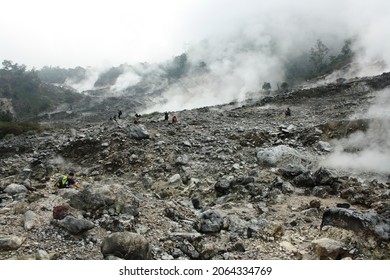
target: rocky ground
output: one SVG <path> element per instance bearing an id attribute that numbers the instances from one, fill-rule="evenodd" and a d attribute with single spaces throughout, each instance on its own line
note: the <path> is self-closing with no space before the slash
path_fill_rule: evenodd
<path id="1" fill-rule="evenodd" d="M 178 123 L 163 122 L 163 113 L 144 115 L 139 126 L 129 117 L 117 121 L 101 120 L 86 122 L 71 119 L 73 126 L 50 123 L 51 129 L 40 134 L 3 139 L 0 143 L 0 259 L 117 259 L 382 259 L 390 259 L 390 172 L 355 172 L 322 166 L 321 161 L 332 152 L 332 139 L 344 138 L 358 131 L 365 132 L 370 128 L 371 119 L 361 118 L 375 100 L 377 91 L 390 86 L 390 73 L 374 77 L 366 78 L 249 100 L 243 104 L 236 103 L 176 112 Z M 56 190 L 53 185 L 58 175 L 74 170 L 83 189 Z M 293 115 L 285 118 L 284 111 L 289 106 Z"/>

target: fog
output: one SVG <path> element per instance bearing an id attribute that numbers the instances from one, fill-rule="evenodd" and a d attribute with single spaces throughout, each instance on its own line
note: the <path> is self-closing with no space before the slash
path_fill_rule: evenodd
<path id="1" fill-rule="evenodd" d="M 369 119 L 369 129 L 365 132 L 357 132 L 352 134 L 347 138 L 336 140 L 331 143 L 334 148 L 334 152 L 324 160 L 322 164 L 329 167 L 346 170 L 364 171 L 371 172 L 377 172 L 386 174 L 390 173 L 390 89 L 378 92 L 375 101 L 366 113 L 354 116 L 351 118 L 358 118 Z"/>
<path id="2" fill-rule="evenodd" d="M 245 99 L 248 92 L 258 92 L 264 82 L 270 82 L 274 90 L 284 79 L 283 63 L 291 57 L 307 52 L 319 38 L 333 51 L 339 51 L 345 39 L 355 38 L 354 49 L 357 55 L 350 73 L 340 73 L 348 77 L 372 75 L 387 71 L 390 59 L 389 37 L 390 15 L 390 2 L 383 0 L 362 1 L 342 0 L 330 0 L 326 1 L 306 0 L 289 1 L 285 0 L 264 1 L 254 0 L 235 1 L 231 0 L 170 0 L 162 1 L 154 0 L 132 1 L 119 0 L 111 1 L 102 0 L 92 1 L 61 0 L 57 1 L 41 0 L 34 1 L 14 0 L 4 4 L 0 21 L 0 59 L 7 59 L 30 67 L 57 66 L 68 68 L 79 66 L 88 68 L 89 77 L 80 83 L 66 82 L 80 91 L 91 90 L 101 70 L 127 63 L 133 65 L 143 62 L 154 64 L 163 63 L 182 53 L 187 53 L 190 63 L 206 62 L 209 72 L 185 77 L 165 90 L 157 107 L 169 110 L 187 109 Z M 140 81 L 140 76 L 130 68 L 117 79 L 117 84 L 110 88 L 113 93 L 118 94 L 126 88 Z"/>

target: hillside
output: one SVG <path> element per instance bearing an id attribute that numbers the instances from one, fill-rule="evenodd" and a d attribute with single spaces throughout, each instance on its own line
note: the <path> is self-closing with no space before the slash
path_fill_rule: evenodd
<path id="1" fill-rule="evenodd" d="M 19 65 L 6 60 L 3 63 L 3 67 L 0 71 L 0 113 L 5 119 L 0 119 L 0 121 L 5 120 L 17 120 L 21 121 L 30 120 L 34 120 L 41 113 L 55 110 L 61 105 L 65 103 L 71 106 L 81 100 L 82 95 L 72 90 L 44 83 L 39 79 L 36 71 L 27 71 L 25 65 Z"/>
<path id="2" fill-rule="evenodd" d="M 133 111 L 124 111 L 124 118 L 113 121 L 97 113 L 73 114 L 70 122 L 69 116 L 43 119 L 53 129 L 36 135 L 20 136 L 0 141 L 0 225 L 0 259 L 79 259 L 88 260 L 115 259 L 297 259 L 389 259 L 390 221 L 390 169 L 387 161 L 379 165 L 369 156 L 375 143 L 384 159 L 389 155 L 389 116 L 387 111 L 389 99 L 390 72 L 380 75 L 331 84 L 227 104 L 168 113 L 178 117 L 178 124 L 163 120 L 163 112 L 141 116 L 140 124 L 134 124 Z M 74 171 L 83 189 L 56 190 L 53 185 L 58 175 Z M 359 160 L 371 163 L 360 169 L 352 163 Z M 293 114 L 287 118 L 283 113 L 288 106 Z M 52 211 L 63 205 L 61 213 Z"/>

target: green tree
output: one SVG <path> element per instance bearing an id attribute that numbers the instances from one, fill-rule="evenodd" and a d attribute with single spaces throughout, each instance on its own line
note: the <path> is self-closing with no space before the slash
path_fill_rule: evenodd
<path id="1" fill-rule="evenodd" d="M 13 62 L 9 60 L 5 60 L 2 62 L 3 68 L 5 71 L 9 71 L 15 74 L 23 74 L 25 72 L 26 68 L 26 66 L 24 65 L 19 65 L 16 63 L 11 63 Z"/>
<path id="2" fill-rule="evenodd" d="M 271 90 L 271 84 L 268 82 L 264 82 L 262 88 L 263 90 L 267 91 Z"/>
<path id="3" fill-rule="evenodd" d="M 13 116 L 11 112 L 8 110 L 5 112 L 0 112 L 0 121 L 9 122 L 11 122 L 13 120 Z"/>
<path id="4" fill-rule="evenodd" d="M 114 85 L 117 79 L 124 71 L 122 67 L 112 67 L 107 71 L 99 75 L 98 79 L 97 80 L 94 85 L 95 87 L 100 86 L 110 85 Z"/>
<path id="5" fill-rule="evenodd" d="M 353 54 L 351 47 L 352 43 L 352 40 L 350 39 L 348 39 L 344 41 L 344 44 L 341 50 L 341 55 L 345 56 L 346 57 L 351 57 Z"/>
<path id="6" fill-rule="evenodd" d="M 70 100 L 79 100 L 81 97 L 77 94 L 73 92 L 41 82 L 35 69 L 27 71 L 25 65 L 19 65 L 8 60 L 2 62 L 3 67 L 0 71 L 0 97 L 4 97 L 11 100 L 14 114 L 11 119 L 24 120 L 34 118 L 40 113 L 51 109 L 61 102 L 66 102 L 65 99 Z M 12 113 L 3 112 L 0 117 L 5 121 L 9 121 Z"/>
<path id="7" fill-rule="evenodd" d="M 314 66 L 317 72 L 320 72 L 326 67 L 327 63 L 327 57 L 329 52 L 329 48 L 320 40 L 318 39 L 314 47 L 311 48 L 310 55 L 310 59 Z"/>
<path id="8" fill-rule="evenodd" d="M 286 91 L 289 87 L 288 83 L 286 82 L 282 82 L 281 86 L 279 87 L 284 91 Z"/>
<path id="9" fill-rule="evenodd" d="M 176 56 L 167 68 L 166 71 L 169 78 L 173 78 L 176 79 L 181 77 L 186 74 L 190 67 L 188 60 L 187 54 L 183 53 L 182 55 Z"/>

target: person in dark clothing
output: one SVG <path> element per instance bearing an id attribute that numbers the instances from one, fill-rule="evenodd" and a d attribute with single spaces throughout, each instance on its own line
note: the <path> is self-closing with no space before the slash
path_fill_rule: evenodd
<path id="1" fill-rule="evenodd" d="M 169 116 L 168 112 L 165 112 L 164 115 L 164 120 L 167 121 L 168 121 L 169 117 Z"/>
<path id="2" fill-rule="evenodd" d="M 286 117 L 291 116 L 291 111 L 289 107 L 288 107 L 285 112 L 285 115 Z"/>
<path id="3" fill-rule="evenodd" d="M 120 119 L 122 114 L 122 111 L 120 109 L 118 112 L 118 119 Z"/>

